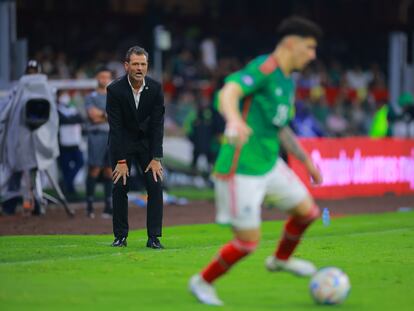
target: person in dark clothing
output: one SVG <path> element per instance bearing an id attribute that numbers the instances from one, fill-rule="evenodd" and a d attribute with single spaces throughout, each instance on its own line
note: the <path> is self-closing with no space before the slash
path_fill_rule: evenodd
<path id="1" fill-rule="evenodd" d="M 202 100 L 197 102 L 198 106 L 196 110 L 188 115 L 185 123 L 188 123 L 187 128 L 187 135 L 189 139 L 193 145 L 193 154 L 191 166 L 194 171 L 197 167 L 198 158 L 203 155 L 206 157 L 209 167 L 208 171 L 210 171 L 210 167 L 212 166 L 214 159 L 213 154 L 211 149 L 211 145 L 214 133 L 213 122 L 213 113 L 208 101 Z"/>
<path id="2" fill-rule="evenodd" d="M 124 64 L 127 74 L 110 84 L 107 88 L 107 103 L 106 108 L 110 128 L 109 137 L 109 148 L 113 171 L 113 229 L 115 239 L 111 246 L 117 247 L 127 246 L 128 228 L 128 210 L 129 172 L 132 160 L 136 160 L 143 172 L 148 195 L 147 212 L 147 230 L 148 240 L 146 246 L 150 248 L 159 249 L 163 247 L 158 238 L 162 235 L 163 195 L 162 185 L 163 171 L 161 160 L 163 153 L 162 145 L 163 141 L 164 121 L 165 108 L 162 87 L 160 83 L 146 76 L 148 69 L 148 54 L 142 47 L 134 46 L 127 51 Z"/>
<path id="3" fill-rule="evenodd" d="M 59 126 L 59 144 L 60 154 L 58 161 L 62 174 L 64 186 L 64 190 L 69 199 L 76 197 L 76 190 L 74 184 L 75 177 L 84 164 L 83 154 L 80 149 L 80 145 L 82 140 L 82 127 L 83 119 L 78 110 L 71 102 L 71 98 L 67 92 L 58 91 L 58 104 Z"/>

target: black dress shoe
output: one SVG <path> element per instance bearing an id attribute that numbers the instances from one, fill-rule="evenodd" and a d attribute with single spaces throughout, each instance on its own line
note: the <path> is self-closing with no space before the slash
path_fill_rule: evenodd
<path id="1" fill-rule="evenodd" d="M 125 237 L 121 238 L 115 238 L 115 239 L 111 245 L 113 247 L 126 247 L 127 245 L 127 238 Z"/>
<path id="2" fill-rule="evenodd" d="M 146 245 L 148 248 L 157 249 L 162 249 L 164 248 L 157 237 L 149 237 Z"/>

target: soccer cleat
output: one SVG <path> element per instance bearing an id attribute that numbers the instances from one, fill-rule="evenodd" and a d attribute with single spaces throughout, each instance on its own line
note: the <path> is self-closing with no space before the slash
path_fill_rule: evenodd
<path id="1" fill-rule="evenodd" d="M 222 306 L 223 302 L 219 299 L 213 286 L 203 280 L 201 276 L 197 274 L 193 276 L 190 280 L 189 285 L 189 289 L 190 291 L 201 303 L 209 305 L 218 306 Z"/>
<path id="2" fill-rule="evenodd" d="M 147 242 L 146 247 L 154 249 L 163 249 L 164 247 L 160 242 L 158 238 L 156 237 L 149 237 Z"/>
<path id="3" fill-rule="evenodd" d="M 127 245 L 127 238 L 125 237 L 121 237 L 123 238 L 115 238 L 115 239 L 111 245 L 113 247 L 126 247 Z"/>
<path id="4" fill-rule="evenodd" d="M 272 272 L 279 271 L 286 271 L 294 274 L 298 276 L 304 276 L 302 277 L 312 276 L 317 270 L 314 264 L 308 261 L 301 259 L 291 257 L 287 260 L 280 260 L 273 256 L 270 256 L 266 259 L 265 264 L 267 270 Z"/>

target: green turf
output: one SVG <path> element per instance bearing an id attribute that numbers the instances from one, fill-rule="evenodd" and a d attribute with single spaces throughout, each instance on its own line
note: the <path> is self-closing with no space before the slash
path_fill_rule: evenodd
<path id="1" fill-rule="evenodd" d="M 214 199 L 214 190 L 210 188 L 205 188 L 185 187 L 175 187 L 175 188 L 168 190 L 168 194 L 175 195 L 173 196 L 185 198 L 189 200 L 204 200 L 213 201 Z"/>
<path id="2" fill-rule="evenodd" d="M 214 225 L 199 225 L 165 228 L 163 242 L 168 248 L 160 252 L 144 248 L 145 234 L 143 230 L 130 233 L 128 248 L 116 249 L 109 247 L 111 236 L 44 236 L 0 237 L 0 310 L 54 310 L 136 310 L 207 310 L 215 308 L 199 304 L 187 291 L 187 279 L 202 267 L 216 252 L 219 246 L 230 238 L 229 229 Z M 226 304 L 221 310 L 374 310 L 414 310 L 414 212 L 334 218 L 328 228 L 318 222 L 310 229 L 297 254 L 312 260 L 319 266 L 333 265 L 341 267 L 349 274 L 353 289 L 347 301 L 341 306 L 318 306 L 313 303 L 308 293 L 308 280 L 299 278 L 284 273 L 268 274 L 263 267 L 263 259 L 273 251 L 276 237 L 282 228 L 282 222 L 266 222 L 263 227 L 263 240 L 257 252 L 234 268 L 230 274 L 217 282 L 218 293 Z"/>

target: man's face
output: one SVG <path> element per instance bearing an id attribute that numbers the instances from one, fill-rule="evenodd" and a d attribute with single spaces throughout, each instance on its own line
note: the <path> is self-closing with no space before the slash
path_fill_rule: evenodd
<path id="1" fill-rule="evenodd" d="M 314 38 L 308 37 L 310 38 L 304 38 L 296 36 L 292 40 L 291 45 L 292 57 L 293 67 L 297 70 L 301 70 L 307 66 L 310 62 L 316 59 L 316 54 L 317 42 Z"/>
<path id="2" fill-rule="evenodd" d="M 98 87 L 101 88 L 105 88 L 112 80 L 112 75 L 110 71 L 100 71 L 96 76 L 97 81 L 98 83 Z"/>
<path id="3" fill-rule="evenodd" d="M 139 55 L 135 54 L 131 54 L 129 61 L 130 62 L 125 62 L 124 65 L 126 71 L 132 83 L 133 82 L 137 82 L 142 83 L 143 80 L 148 70 L 148 62 L 146 56 L 143 54 Z"/>

